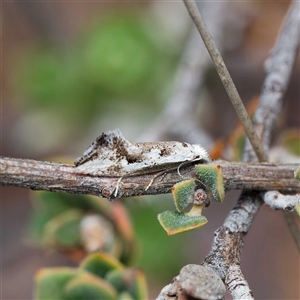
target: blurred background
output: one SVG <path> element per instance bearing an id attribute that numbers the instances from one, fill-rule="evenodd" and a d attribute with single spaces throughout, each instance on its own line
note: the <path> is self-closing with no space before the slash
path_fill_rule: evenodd
<path id="1" fill-rule="evenodd" d="M 215 142 L 224 140 L 236 127 L 237 118 L 198 35 L 194 30 L 184 5 L 180 2 L 141 1 L 137 2 L 21 2 L 2 2 L 2 29 L 1 44 L 2 52 L 1 155 L 42 160 L 55 160 L 72 163 L 98 135 L 107 130 L 120 128 L 125 137 L 132 141 L 179 140 L 201 144 L 209 149 L 216 149 Z M 2 299 L 31 299 L 35 272 L 41 268 L 57 266 L 77 266 L 83 254 L 77 231 L 82 216 L 94 210 L 107 216 L 112 209 L 105 199 L 75 198 L 43 193 L 34 193 L 24 189 L 1 186 L 1 205 Z M 188 263 L 200 264 L 209 251 L 215 230 L 221 225 L 238 197 L 239 192 L 229 192 L 223 205 L 214 202 L 204 214 L 210 222 L 202 229 L 179 236 L 168 237 L 158 223 L 156 215 L 166 209 L 173 209 L 171 195 L 145 197 L 120 200 L 131 219 L 135 242 L 127 263 L 142 268 L 146 274 L 151 300 Z M 220 49 L 245 104 L 253 111 L 264 79 L 263 64 L 274 44 L 281 24 L 289 6 L 288 2 L 250 2 L 202 3 L 203 16 Z M 299 268 L 297 251 L 282 214 L 267 207 L 262 207 L 247 237 L 242 257 L 242 269 L 257 299 L 299 299 Z M 286 95 L 283 111 L 273 142 L 275 146 L 293 137 L 299 138 L 299 85 L 300 71 L 299 58 Z M 75 208 L 82 214 L 75 223 L 75 238 L 67 243 L 45 229 L 58 214 Z M 235 139 L 232 145 L 219 151 L 226 159 L 240 159 L 240 146 Z"/>

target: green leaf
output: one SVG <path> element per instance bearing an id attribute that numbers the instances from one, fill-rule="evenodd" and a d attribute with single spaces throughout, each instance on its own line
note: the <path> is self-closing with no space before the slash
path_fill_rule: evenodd
<path id="1" fill-rule="evenodd" d="M 110 271 L 106 274 L 105 278 L 111 285 L 115 287 L 118 292 L 120 293 L 127 290 L 126 283 L 126 276 L 124 279 L 124 274 L 125 270 L 115 269 Z M 127 280 L 128 282 L 128 277 Z"/>
<path id="2" fill-rule="evenodd" d="M 141 270 L 135 269 L 126 269 L 122 270 L 114 270 L 108 273 L 105 279 L 110 283 L 116 288 L 119 293 L 125 292 L 129 292 L 132 298 L 137 300 L 142 299 L 148 299 L 148 296 L 146 280 L 144 274 Z"/>
<path id="3" fill-rule="evenodd" d="M 113 300 L 117 299 L 117 293 L 115 289 L 108 283 L 102 279 L 92 274 L 88 273 L 84 273 L 69 281 L 65 288 L 66 299 L 71 300 L 98 300 L 102 299 L 109 300 Z"/>
<path id="4" fill-rule="evenodd" d="M 53 299 L 66 300 L 64 289 L 66 284 L 71 280 L 80 274 L 80 270 L 76 269 L 68 268 L 51 268 L 47 269 L 42 269 L 37 272 L 35 276 L 34 293 L 34 299 L 40 300 L 44 299 L 46 300 Z"/>
<path id="5" fill-rule="evenodd" d="M 84 215 L 82 211 L 75 209 L 70 209 L 53 218 L 45 225 L 44 232 L 44 241 L 45 245 L 64 247 L 72 247 L 81 245 L 80 230 L 80 222 L 83 216 Z"/>
<path id="6" fill-rule="evenodd" d="M 200 228 L 206 224 L 207 220 L 204 216 L 200 215 L 190 215 L 187 213 L 180 213 L 176 211 L 174 212 L 170 211 L 166 211 L 158 215 L 158 219 L 161 225 L 167 233 L 169 236 L 189 231 Z"/>
<path id="7" fill-rule="evenodd" d="M 96 252 L 91 254 L 87 257 L 81 262 L 80 267 L 81 268 L 100 277 L 104 278 L 106 274 L 110 271 L 116 269 L 121 270 L 125 267 L 115 258 L 105 253 L 102 253 Z"/>
<path id="8" fill-rule="evenodd" d="M 189 204 L 193 202 L 194 198 L 195 182 L 194 180 L 188 180 L 180 182 L 173 186 L 172 191 L 172 193 L 175 205 L 178 212 L 182 212 L 184 208 L 186 208 Z"/>
<path id="9" fill-rule="evenodd" d="M 220 166 L 210 165 L 196 165 L 195 167 L 195 171 L 197 175 L 201 182 L 205 185 L 208 190 L 212 192 L 213 197 L 218 201 L 222 203 L 225 197 L 225 191 L 224 187 L 222 171 Z"/>

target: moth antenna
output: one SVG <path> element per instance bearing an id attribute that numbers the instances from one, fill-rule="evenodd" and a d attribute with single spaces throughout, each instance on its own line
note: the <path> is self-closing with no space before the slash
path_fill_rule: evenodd
<path id="1" fill-rule="evenodd" d="M 182 174 L 180 172 L 180 168 L 186 164 L 188 164 L 193 163 L 193 162 L 202 160 L 202 157 L 198 158 L 200 157 L 196 158 L 192 160 L 183 162 L 177 167 L 177 171 L 178 175 L 182 177 Z"/>
<path id="2" fill-rule="evenodd" d="M 177 172 L 180 177 L 182 177 L 182 174 L 180 172 L 180 168 L 185 164 L 189 162 L 184 162 L 180 164 L 177 168 Z"/>

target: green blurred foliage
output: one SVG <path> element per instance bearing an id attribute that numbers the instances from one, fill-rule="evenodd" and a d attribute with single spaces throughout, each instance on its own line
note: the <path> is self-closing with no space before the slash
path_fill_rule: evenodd
<path id="1" fill-rule="evenodd" d="M 61 267 L 56 269 L 43 269 L 38 271 L 35 276 L 35 295 L 34 299 L 64 299 L 64 293 L 63 288 L 69 281 L 78 276 L 78 272 L 76 269 L 66 268 Z"/>
<path id="2" fill-rule="evenodd" d="M 44 240 L 43 242 L 47 245 L 52 246 L 69 247 L 73 247 L 80 246 L 81 242 L 80 231 L 80 224 L 81 220 L 84 215 L 82 211 L 77 209 L 70 209 L 62 213 L 48 221 L 44 228 Z"/>
<path id="3" fill-rule="evenodd" d="M 81 195 L 71 195 L 64 193 L 32 192 L 33 209 L 29 222 L 29 240 L 35 244 L 48 248 L 60 250 L 67 250 L 73 252 L 80 250 L 82 255 L 86 254 L 86 247 L 85 240 L 82 235 L 82 227 L 81 223 L 84 218 L 92 214 L 97 215 L 111 225 L 106 229 L 104 228 L 98 233 L 104 236 L 97 236 L 96 239 L 102 246 L 101 250 L 116 256 L 121 261 L 126 264 L 131 264 L 135 259 L 137 248 L 135 236 L 126 212 L 120 203 L 113 205 L 106 200 L 97 197 Z M 127 230 L 123 229 L 125 223 Z M 106 226 L 100 224 L 95 226 Z M 96 237 L 87 237 L 91 239 Z"/>
<path id="4" fill-rule="evenodd" d="M 150 109 L 154 110 L 162 96 L 163 91 L 171 80 L 177 58 L 177 54 L 167 48 L 171 46 L 158 44 L 156 38 L 146 25 L 145 16 L 137 14 L 115 13 L 102 18 L 102 22 L 97 22 L 84 31 L 81 37 L 67 45 L 64 49 L 49 43 L 31 45 L 21 56 L 17 69 L 14 73 L 14 81 L 15 89 L 22 97 L 22 101 L 26 100 L 26 107 L 30 109 L 42 109 L 65 121 L 67 127 L 71 126 L 77 128 L 96 117 L 106 113 L 110 107 L 114 107 L 125 100 L 130 105 L 141 106 L 151 99 Z M 163 43 L 163 32 L 157 30 L 156 35 L 160 36 L 160 43 Z"/>
<path id="5" fill-rule="evenodd" d="M 61 223 L 61 218 L 58 216 L 63 216 L 71 211 L 76 211 L 76 214 L 80 215 L 80 211 L 83 215 L 83 213 L 88 211 L 93 207 L 90 203 L 89 197 L 80 195 L 73 195 L 61 193 L 54 193 L 37 191 L 32 193 L 33 210 L 29 222 L 29 238 L 36 243 L 42 243 L 42 245 L 45 241 L 47 246 L 48 245 L 47 241 L 49 241 L 46 230 L 49 222 L 55 222 L 55 220 Z M 61 224 L 62 226 L 65 224 Z"/>
<path id="6" fill-rule="evenodd" d="M 81 262 L 80 267 L 83 269 L 100 277 L 104 277 L 112 270 L 122 270 L 124 267 L 117 259 L 104 253 L 95 253 L 91 254 Z"/>
<path id="7" fill-rule="evenodd" d="M 80 223 L 83 217 L 92 213 L 98 214 L 111 222 L 116 233 L 114 243 L 108 248 L 102 249 L 114 256 L 126 265 L 134 263 L 143 269 L 149 277 L 155 278 L 155 281 L 166 280 L 173 276 L 181 268 L 184 263 L 185 256 L 178 253 L 178 249 L 182 249 L 182 245 L 186 239 L 185 235 L 169 237 L 167 235 L 160 225 L 157 219 L 157 215 L 166 209 L 170 208 L 174 209 L 171 196 L 167 196 L 170 201 L 161 201 L 167 197 L 161 196 L 151 199 L 150 203 L 144 197 L 137 200 L 135 198 L 119 201 L 113 204 L 104 199 L 92 196 L 78 195 L 71 195 L 64 193 L 53 193 L 40 191 L 42 192 L 32 192 L 33 211 L 32 211 L 29 222 L 29 240 L 46 248 L 61 250 L 75 251 L 84 247 L 80 238 Z M 128 210 L 133 224 L 132 232 L 134 232 L 134 237 L 128 230 L 124 232 L 127 222 L 125 217 L 125 224 L 122 220 L 122 204 L 124 204 Z M 174 248 L 178 254 L 175 259 L 169 254 L 174 252 Z M 117 210 L 118 214 L 112 213 Z M 158 268 L 162 271 L 157 273 Z"/>
<path id="8" fill-rule="evenodd" d="M 43 299 L 76 300 L 93 300 L 105 299 L 110 300 L 124 299 L 125 295 L 129 295 L 128 299 L 140 300 L 141 299 L 148 299 L 148 291 L 144 273 L 136 269 L 120 267 L 121 265 L 115 258 L 104 253 L 96 252 L 86 257 L 85 259 L 77 269 L 73 268 L 50 268 L 39 270 L 35 277 L 35 284 L 34 289 L 35 299 L 39 300 Z M 114 274 L 114 280 L 108 280 L 109 274 L 117 271 L 117 280 Z M 107 266 L 110 266 L 110 271 L 108 271 Z"/>
<path id="9" fill-rule="evenodd" d="M 95 276 L 91 274 L 81 274 L 73 279 L 64 287 L 65 295 L 65 300 L 98 300 L 100 299 L 113 300 L 117 298 L 117 293 L 115 289 L 108 283 L 102 279 Z"/>

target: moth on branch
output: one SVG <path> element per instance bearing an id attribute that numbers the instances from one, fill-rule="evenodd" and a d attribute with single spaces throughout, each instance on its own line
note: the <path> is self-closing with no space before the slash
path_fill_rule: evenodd
<path id="1" fill-rule="evenodd" d="M 125 139 L 119 130 L 115 130 L 104 133 L 85 151 L 83 156 L 76 160 L 75 166 L 29 160 L 1 158 L 1 183 L 5 185 L 13 185 L 37 190 L 60 191 L 83 194 L 91 194 L 110 199 L 132 196 L 167 193 L 172 192 L 175 204 L 176 210 L 162 213 L 158 216 L 160 223 L 169 235 L 200 228 L 208 222 L 202 214 L 202 210 L 209 205 L 210 198 L 214 198 L 220 202 L 224 201 L 225 191 L 233 189 L 252 189 L 269 190 L 276 189 L 287 192 L 300 192 L 300 182 L 294 178 L 294 171 L 298 165 L 251 164 L 247 163 L 231 163 L 223 161 L 212 161 L 203 147 L 179 142 L 133 143 Z M 190 204 L 194 204 L 190 212 L 183 212 Z"/>

